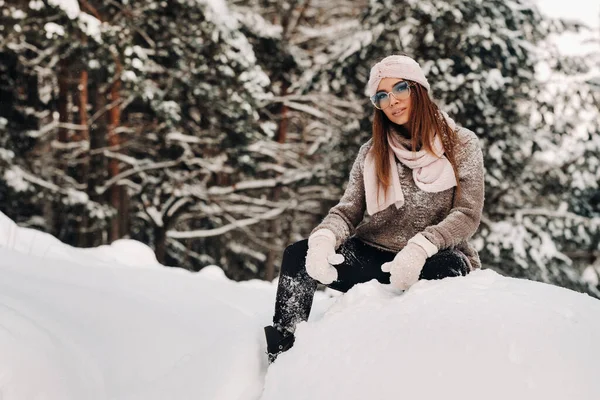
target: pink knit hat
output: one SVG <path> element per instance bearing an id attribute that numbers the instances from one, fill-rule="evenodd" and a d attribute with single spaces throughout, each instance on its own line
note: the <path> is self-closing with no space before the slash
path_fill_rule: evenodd
<path id="1" fill-rule="evenodd" d="M 400 78 L 416 82 L 420 84 L 429 92 L 430 86 L 422 70 L 417 62 L 408 56 L 396 55 L 392 55 L 385 58 L 373 66 L 370 72 L 370 76 L 365 93 L 370 97 L 374 95 L 377 91 L 378 85 L 383 78 Z"/>

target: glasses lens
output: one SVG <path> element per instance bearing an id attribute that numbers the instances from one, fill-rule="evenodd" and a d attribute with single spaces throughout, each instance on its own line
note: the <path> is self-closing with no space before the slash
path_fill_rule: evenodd
<path id="1" fill-rule="evenodd" d="M 383 109 L 387 107 L 389 104 L 389 97 L 387 93 L 383 92 L 379 92 L 375 94 L 375 95 L 371 97 L 371 101 L 375 107 L 379 109 Z"/>
<path id="2" fill-rule="evenodd" d="M 392 93 L 397 99 L 402 100 L 408 98 L 410 93 L 409 89 L 409 85 L 407 82 L 403 81 L 398 83 L 392 88 Z"/>

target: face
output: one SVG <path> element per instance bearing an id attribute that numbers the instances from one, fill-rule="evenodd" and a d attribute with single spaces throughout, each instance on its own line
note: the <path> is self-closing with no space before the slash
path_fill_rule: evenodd
<path id="1" fill-rule="evenodd" d="M 390 104 L 383 108 L 382 110 L 390 121 L 398 125 L 406 125 L 409 121 L 412 103 L 410 95 L 409 96 L 410 89 L 398 93 L 398 88 L 405 89 L 404 85 L 399 85 L 397 84 L 404 81 L 402 79 L 394 78 L 383 78 L 380 82 L 376 94 L 393 92 L 388 95 Z"/>

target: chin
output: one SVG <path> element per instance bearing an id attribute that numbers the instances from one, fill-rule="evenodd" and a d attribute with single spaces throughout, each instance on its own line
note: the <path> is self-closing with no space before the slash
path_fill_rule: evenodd
<path id="1" fill-rule="evenodd" d="M 390 119 L 390 121 L 397 125 L 403 126 L 408 124 L 409 121 L 408 118 L 404 118 L 402 117 L 400 118 Z"/>
<path id="2" fill-rule="evenodd" d="M 405 112 L 400 115 L 395 116 L 390 113 L 385 113 L 389 121 L 395 124 L 400 126 L 405 125 L 409 122 L 409 117 L 408 113 Z"/>

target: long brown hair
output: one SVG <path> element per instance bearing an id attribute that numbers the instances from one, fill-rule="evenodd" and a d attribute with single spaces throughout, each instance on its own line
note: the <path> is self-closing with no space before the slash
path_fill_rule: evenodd
<path id="1" fill-rule="evenodd" d="M 435 135 L 439 134 L 444 150 L 444 154 L 453 167 L 457 182 L 456 196 L 460 197 L 460 185 L 456 159 L 456 145 L 458 141 L 458 135 L 448 124 L 437 105 L 432 101 L 424 87 L 415 82 L 407 81 L 411 84 L 410 93 L 412 105 L 409 120 L 409 128 L 411 135 L 411 141 L 413 152 L 419 147 L 433 154 L 433 140 Z M 389 148 L 387 135 L 391 133 L 392 123 L 387 117 L 382 110 L 375 109 L 372 126 L 373 145 L 372 146 L 379 185 L 386 187 L 390 185 L 390 175 Z"/>

